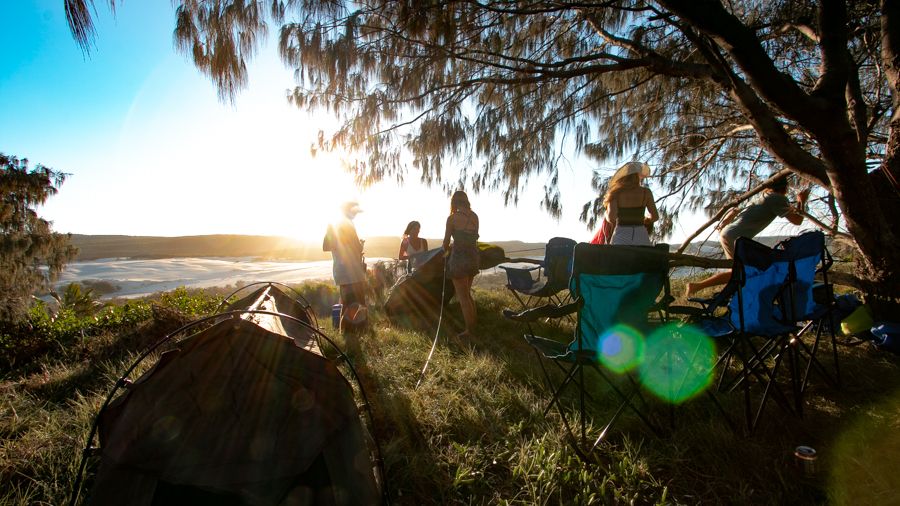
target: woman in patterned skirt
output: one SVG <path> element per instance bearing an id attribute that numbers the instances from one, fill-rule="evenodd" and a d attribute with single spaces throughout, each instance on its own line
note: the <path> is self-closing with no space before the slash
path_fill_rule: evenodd
<path id="1" fill-rule="evenodd" d="M 461 337 L 472 337 L 476 321 L 476 310 L 471 290 L 472 284 L 475 276 L 479 271 L 479 260 L 477 244 L 479 225 L 479 218 L 471 209 L 467 194 L 462 191 L 456 191 L 451 198 L 451 213 L 447 220 L 443 245 L 444 252 L 449 251 L 449 255 L 447 267 L 447 276 L 452 280 L 457 298 L 459 300 L 465 325 L 465 331 L 458 335 Z M 451 237 L 453 241 L 451 249 Z"/>

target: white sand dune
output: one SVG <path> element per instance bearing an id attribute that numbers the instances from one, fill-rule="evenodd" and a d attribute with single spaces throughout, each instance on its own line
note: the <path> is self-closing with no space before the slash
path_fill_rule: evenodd
<path id="1" fill-rule="evenodd" d="M 181 286 L 197 288 L 234 285 L 240 282 L 249 283 L 259 281 L 276 281 L 284 283 L 296 283 L 309 280 L 332 280 L 332 261 L 295 262 L 281 261 L 258 261 L 248 258 L 170 258 L 149 260 L 107 259 L 69 263 L 56 285 L 63 285 L 74 282 L 95 281 L 106 281 L 120 289 L 104 297 L 137 297 L 174 289 Z M 369 265 L 381 260 L 390 260 L 382 258 L 366 259 Z"/>

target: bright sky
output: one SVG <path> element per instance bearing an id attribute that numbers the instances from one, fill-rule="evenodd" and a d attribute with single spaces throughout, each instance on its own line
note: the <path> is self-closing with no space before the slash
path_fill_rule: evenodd
<path id="1" fill-rule="evenodd" d="M 85 57 L 67 29 L 62 0 L 1 1 L 0 62 L 0 150 L 72 174 L 41 212 L 58 231 L 76 233 L 175 236 L 225 233 L 286 236 L 318 241 L 341 200 L 357 198 L 365 211 L 355 220 L 361 236 L 400 235 L 410 219 L 422 222 L 422 236 L 441 237 L 450 198 L 440 190 L 409 183 L 401 189 L 388 182 L 363 191 L 354 188 L 335 157 L 309 155 L 309 147 L 321 127 L 328 131 L 337 123 L 324 112 L 311 115 L 288 104 L 284 92 L 293 86 L 292 71 L 281 64 L 274 43 L 262 49 L 249 70 L 250 84 L 233 105 L 218 102 L 215 87 L 173 48 L 174 9 L 169 1 L 126 1 L 119 4 L 115 18 L 98 2 L 96 48 Z M 474 210 L 481 216 L 481 240 L 543 241 L 558 235 L 586 241 L 592 235 L 578 219 L 581 205 L 593 197 L 590 187 L 591 165 L 574 157 L 560 179 L 564 215 L 558 222 L 539 209 L 544 181 L 534 178 L 517 207 L 504 207 L 499 194 L 470 194 Z M 675 236 L 682 239 L 690 230 L 681 230 Z"/>

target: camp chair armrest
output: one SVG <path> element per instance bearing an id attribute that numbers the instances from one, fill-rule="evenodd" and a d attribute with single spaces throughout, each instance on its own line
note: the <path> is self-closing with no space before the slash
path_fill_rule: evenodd
<path id="1" fill-rule="evenodd" d="M 670 314 L 683 315 L 694 317 L 700 317 L 708 315 L 708 313 L 705 309 L 694 306 L 688 306 L 670 305 L 667 309 Z"/>
<path id="2" fill-rule="evenodd" d="M 559 359 L 570 355 L 569 345 L 554 340 L 528 334 L 523 336 L 527 343 L 545 357 L 551 359 Z"/>
<path id="3" fill-rule="evenodd" d="M 542 264 L 534 264 L 529 266 L 515 267 L 510 266 L 498 265 L 498 267 L 508 272 L 511 271 L 517 271 L 530 272 L 542 268 Z"/>
<path id="4" fill-rule="evenodd" d="M 503 314 L 505 318 L 515 321 L 524 322 L 534 322 L 546 318 L 558 318 L 577 312 L 579 305 L 577 301 L 560 306 L 552 304 L 546 304 L 539 307 L 518 312 L 508 309 L 503 309 Z"/>
<path id="5" fill-rule="evenodd" d="M 688 297 L 688 301 L 697 303 L 702 305 L 707 306 L 715 301 L 715 297 Z"/>
<path id="6" fill-rule="evenodd" d="M 649 309 L 649 312 L 662 311 L 667 311 L 670 306 L 670 304 L 676 300 L 673 296 L 667 294 L 654 303 Z"/>

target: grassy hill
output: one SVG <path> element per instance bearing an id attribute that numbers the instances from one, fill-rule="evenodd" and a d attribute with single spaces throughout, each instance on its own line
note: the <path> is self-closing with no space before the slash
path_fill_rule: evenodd
<path id="1" fill-rule="evenodd" d="M 419 389 L 414 387 L 436 329 L 392 326 L 375 305 L 371 313 L 372 329 L 355 339 L 345 339 L 329 327 L 328 310 L 335 297 L 333 286 L 318 283 L 298 286 L 315 308 L 325 331 L 346 349 L 365 386 L 375 417 L 374 437 L 380 442 L 386 467 L 387 490 L 393 504 L 884 504 L 893 503 L 900 477 L 895 471 L 900 441 L 895 427 L 900 416 L 900 365 L 894 355 L 873 352 L 865 346 L 839 348 L 844 385 L 837 390 L 812 377 L 802 420 L 770 404 L 764 422 L 752 436 L 731 432 L 704 395 L 671 410 L 650 398 L 654 414 L 666 422 L 662 436 L 654 436 L 626 409 L 609 439 L 595 450 L 596 463 L 580 462 L 569 446 L 557 411 L 543 412 L 549 397 L 536 356 L 522 339 L 523 327 L 500 316 L 501 309 L 516 304 L 504 290 L 475 290 L 480 322 L 478 339 L 457 340 L 459 308 L 453 303 L 445 311 L 441 336 L 426 377 Z M 27 361 L 0 367 L 0 504 L 64 504 L 91 421 L 113 383 L 144 347 L 188 319 L 203 315 L 219 303 L 219 294 L 181 290 L 104 309 L 98 317 L 38 319 L 24 335 L 0 334 L 4 356 L 30 350 Z M 615 397 L 589 372 L 595 405 L 588 415 L 598 421 L 615 411 Z M 796 464 L 792 453 L 799 444 L 818 449 L 818 473 L 806 477 Z M 538 334 L 564 341 L 571 337 L 571 324 L 551 325 L 537 324 Z M 731 413 L 741 415 L 741 394 L 722 392 L 715 394 Z M 574 409 L 576 396 L 562 398 L 565 409 Z M 154 363 L 154 356 L 131 378 L 135 378 Z M 827 362 L 831 350 L 827 347 L 820 356 Z"/>

